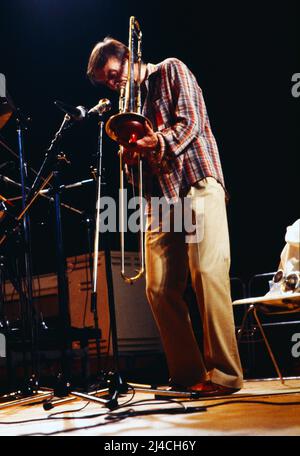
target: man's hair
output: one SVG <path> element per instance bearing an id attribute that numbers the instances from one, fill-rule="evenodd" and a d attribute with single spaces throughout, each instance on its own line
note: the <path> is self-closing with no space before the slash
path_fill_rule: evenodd
<path id="1" fill-rule="evenodd" d="M 106 37 L 103 41 L 97 43 L 94 47 L 90 55 L 88 63 L 87 71 L 87 75 L 91 81 L 91 82 L 96 83 L 95 71 L 103 68 L 107 62 L 110 57 L 116 57 L 122 63 L 129 55 L 129 48 L 119 41 L 110 37 Z"/>

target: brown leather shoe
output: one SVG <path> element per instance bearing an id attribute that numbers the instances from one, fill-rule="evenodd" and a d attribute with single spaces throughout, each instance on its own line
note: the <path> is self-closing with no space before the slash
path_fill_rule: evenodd
<path id="1" fill-rule="evenodd" d="M 210 381 L 206 381 L 208 382 L 201 382 L 191 386 L 187 387 L 186 390 L 190 392 L 194 392 L 199 394 L 199 396 L 204 397 L 216 396 L 229 395 L 239 391 L 240 388 L 232 388 L 221 385 L 216 384 Z"/>

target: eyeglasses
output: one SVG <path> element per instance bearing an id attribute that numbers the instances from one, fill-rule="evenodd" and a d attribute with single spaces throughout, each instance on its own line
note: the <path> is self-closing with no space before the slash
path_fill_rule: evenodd
<path id="1" fill-rule="evenodd" d="M 275 274 L 272 280 L 276 284 L 280 285 L 282 291 L 286 292 L 289 291 L 296 291 L 300 286 L 300 275 L 299 271 L 292 272 L 285 276 L 284 271 L 280 269 Z"/>

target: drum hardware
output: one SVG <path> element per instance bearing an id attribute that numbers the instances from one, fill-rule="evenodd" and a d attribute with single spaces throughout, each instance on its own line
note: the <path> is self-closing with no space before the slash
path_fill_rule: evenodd
<path id="1" fill-rule="evenodd" d="M 22 323 L 21 335 L 23 343 L 23 356 L 24 382 L 21 388 L 23 395 L 32 394 L 34 393 L 32 385 L 36 383 L 38 368 L 37 352 L 36 321 L 36 313 L 33 304 L 32 277 L 31 247 L 30 222 L 28 210 L 26 203 L 27 193 L 26 188 L 28 180 L 28 168 L 25 155 L 24 144 L 24 133 L 28 128 L 30 119 L 25 116 L 15 105 L 10 96 L 6 92 L 5 97 L 8 106 L 2 104 L 0 110 L 0 118 L 4 108 L 6 113 L 9 105 L 11 116 L 13 113 L 15 120 L 18 145 L 18 154 L 16 154 L 1 140 L 1 144 L 18 158 L 19 164 L 22 211 L 18 217 L 13 216 L 8 220 L 1 224 L 1 228 L 4 232 L 0 239 L 0 245 L 2 250 L 9 235 L 16 234 L 22 239 L 22 252 L 18 254 L 24 258 L 21 263 L 20 258 L 16 258 L 17 277 L 22 277 L 22 281 L 18 278 L 18 287 L 11 276 L 10 279 L 20 296 Z M 11 202 L 3 197 L 1 197 L 2 203 L 5 203 L 3 214 L 8 215 L 8 205 L 12 206 Z M 26 357 L 26 348 L 29 343 L 30 355 L 30 368 Z"/>
<path id="2" fill-rule="evenodd" d="M 22 292 L 22 288 L 18 287 L 21 304 L 23 349 L 24 373 L 25 382 L 22 388 L 22 395 L 25 396 L 29 394 L 34 396 L 37 392 L 38 388 L 38 379 L 37 334 L 38 328 L 37 313 L 33 307 L 31 252 L 29 210 L 39 196 L 41 191 L 49 184 L 50 180 L 54 177 L 54 201 L 56 213 L 56 230 L 58 267 L 58 274 L 59 296 L 63 327 L 68 319 L 65 302 L 67 298 L 67 290 L 66 279 L 64 271 L 63 252 L 63 248 L 61 234 L 61 228 L 59 186 L 59 161 L 58 159 L 56 165 L 45 180 L 42 176 L 42 174 L 51 160 L 58 154 L 57 144 L 61 136 L 62 129 L 67 128 L 67 123 L 66 118 L 63 122 L 60 129 L 56 134 L 47 153 L 43 164 L 36 176 L 33 186 L 28 190 L 27 164 L 24 157 L 23 138 L 23 133 L 27 126 L 22 120 L 24 116 L 16 116 L 17 131 L 19 150 L 20 174 L 21 179 L 20 186 L 22 198 L 22 212 L 10 222 L 8 227 L 0 239 L 0 247 L 3 249 L 8 239 L 11 235 L 15 234 L 22 228 L 24 251 L 25 275 L 26 285 L 23 290 L 26 290 L 26 297 Z M 29 371 L 26 356 L 26 340 L 29 339 L 31 356 L 31 375 L 29 378 Z M 65 333 L 62 329 L 61 333 L 64 344 L 63 357 L 65 357 L 66 339 Z M 19 391 L 15 391 L 16 397 L 19 397 Z"/>
<path id="3" fill-rule="evenodd" d="M 71 184 L 65 185 L 60 185 L 60 192 L 71 189 L 76 188 L 82 187 L 88 184 L 94 183 L 94 179 L 85 179 Z M 39 195 L 44 198 L 48 199 L 49 201 L 53 201 L 53 198 L 50 196 L 54 189 L 49 185 L 49 187 L 39 190 Z M 65 209 L 69 210 L 74 213 L 80 215 L 84 215 L 84 211 L 63 202 L 61 202 L 61 206 Z M 11 184 L 19 189 L 21 186 L 21 184 L 17 182 L 6 176 L 0 174 L 0 180 L 7 184 Z M 22 199 L 22 196 L 10 197 L 9 200 L 11 203 L 18 200 Z M 31 189 L 27 186 L 26 189 L 28 191 Z"/>

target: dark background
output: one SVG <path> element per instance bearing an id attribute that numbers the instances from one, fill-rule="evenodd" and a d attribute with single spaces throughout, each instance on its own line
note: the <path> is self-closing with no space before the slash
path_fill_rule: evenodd
<path id="1" fill-rule="evenodd" d="M 16 105 L 32 119 L 29 130 L 25 134 L 25 150 L 30 166 L 38 170 L 49 145 L 63 118 L 63 114 L 52 103 L 57 99 L 73 105 L 94 106 L 100 98 L 109 96 L 117 111 L 117 97 L 104 89 L 92 86 L 85 75 L 89 54 L 95 43 L 109 35 L 127 43 L 129 17 L 134 14 L 139 20 L 143 33 L 143 60 L 155 63 L 172 56 L 183 60 L 195 74 L 203 90 L 212 126 L 219 146 L 227 188 L 231 196 L 228 211 L 232 253 L 232 274 L 246 278 L 255 273 L 276 270 L 284 243 L 285 228 L 299 218 L 299 195 L 298 186 L 299 108 L 300 100 L 291 96 L 292 74 L 300 72 L 299 55 L 298 9 L 295 2 L 242 2 L 192 1 L 188 2 L 107 0 L 2 0 L 0 8 L 0 70 L 6 77 L 8 90 Z M 62 148 L 72 162 L 63 172 L 63 183 L 70 183 L 89 178 L 97 146 L 97 124 L 93 121 L 78 126 L 67 133 Z M 54 217 L 52 205 L 41 198 L 32 210 L 34 269 L 37 273 L 54 271 Z M 63 209 L 65 250 L 67 256 L 85 252 L 87 248 L 85 227 L 81 217 Z M 105 193 L 115 196 L 119 185 L 118 173 L 117 146 L 105 136 L 104 141 Z M 93 213 L 95 198 L 93 184 L 81 189 L 75 189 L 64 193 L 62 200 L 87 213 Z M 14 150 L 18 151 L 14 117 L 1 129 L 1 136 Z M 0 183 L 0 193 L 7 197 L 17 195 L 18 191 L 10 186 Z M 0 173 L 18 180 L 18 171 L 7 166 L 1 169 Z M 16 160 L 0 145 L 0 164 L 8 160 Z M 111 235 L 112 249 L 118 249 L 118 235 Z"/>

